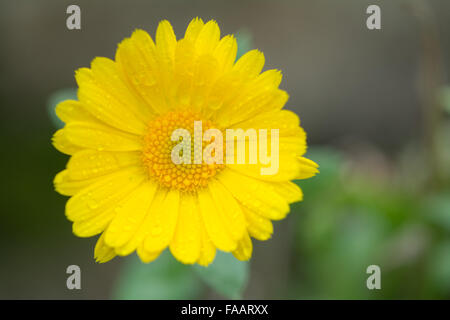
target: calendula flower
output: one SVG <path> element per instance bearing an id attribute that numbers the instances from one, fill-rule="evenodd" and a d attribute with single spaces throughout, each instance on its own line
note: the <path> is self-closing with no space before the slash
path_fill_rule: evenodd
<path id="1" fill-rule="evenodd" d="M 263 54 L 256 50 L 250 51 L 236 61 L 237 43 L 233 36 L 220 37 L 220 29 L 215 21 L 204 22 L 197 18 L 190 23 L 183 39 L 177 40 L 170 23 L 164 20 L 158 25 L 155 43 L 145 31 L 138 30 L 119 44 L 114 60 L 98 57 L 92 61 L 91 68 L 77 69 L 78 100 L 65 100 L 56 107 L 57 115 L 66 125 L 53 136 L 53 144 L 60 151 L 71 156 L 65 169 L 56 176 L 54 182 L 56 190 L 61 194 L 71 196 L 66 205 L 66 216 L 73 224 L 73 233 L 83 238 L 100 234 L 94 253 L 97 262 L 106 262 L 117 255 L 124 256 L 136 251 L 143 263 L 156 259 L 168 246 L 175 258 L 183 263 L 207 265 L 214 260 L 216 249 L 233 253 L 237 259 L 248 260 L 252 253 L 252 237 L 259 240 L 269 240 L 273 231 L 272 220 L 283 219 L 289 211 L 289 203 L 302 200 L 301 188 L 289 180 L 309 178 L 318 172 L 315 162 L 302 157 L 306 150 L 306 137 L 297 117 L 293 112 L 282 109 L 288 98 L 287 92 L 278 89 L 282 76 L 278 70 L 269 70 L 261 73 L 265 60 Z M 210 128 L 226 136 L 226 129 L 260 130 L 277 129 L 276 142 L 272 135 L 266 139 L 269 145 L 280 147 L 270 155 L 276 163 L 275 171 L 270 174 L 262 174 L 262 170 L 271 166 L 268 162 L 235 161 L 198 162 L 196 157 L 208 148 L 206 136 L 194 138 L 191 151 L 184 149 L 180 154 L 189 162 L 177 163 L 173 160 L 174 148 L 184 139 L 172 137 L 176 130 L 195 136 L 195 126 L 201 122 L 201 134 Z M 255 150 L 247 146 L 245 160 L 250 160 Z M 221 156 L 223 149 L 216 148 L 210 156 Z M 262 150 L 262 140 L 258 140 L 257 147 Z M 250 145 L 252 139 L 247 136 L 244 140 Z M 218 134 L 209 141 L 218 141 Z"/>

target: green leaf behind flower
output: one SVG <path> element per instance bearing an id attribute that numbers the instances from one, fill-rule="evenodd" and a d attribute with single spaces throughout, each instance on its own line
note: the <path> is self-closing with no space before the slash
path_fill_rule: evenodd
<path id="1" fill-rule="evenodd" d="M 249 266 L 248 262 L 238 261 L 232 254 L 219 251 L 217 251 L 216 257 L 213 263 L 207 267 L 196 265 L 193 268 L 198 276 L 207 284 L 214 289 L 220 294 L 228 298 L 237 299 L 242 298 L 242 294 L 248 281 L 249 270 Z"/>
<path id="2" fill-rule="evenodd" d="M 202 284 L 194 274 L 189 266 L 180 263 L 174 259 L 170 252 L 166 249 L 159 258 L 149 264 L 142 263 L 136 255 L 131 256 L 126 258 L 125 265 L 116 287 L 113 298 L 127 300 L 132 299 L 136 299 L 140 300 L 145 299 L 152 300 L 169 299 L 173 300 L 182 299 L 197 299 L 201 293 L 203 288 Z"/>

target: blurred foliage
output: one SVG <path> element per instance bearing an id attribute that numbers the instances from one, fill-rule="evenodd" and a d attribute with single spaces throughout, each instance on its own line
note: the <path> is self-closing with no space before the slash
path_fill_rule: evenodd
<path id="1" fill-rule="evenodd" d="M 445 229 L 450 233 L 450 197 L 448 193 L 444 193 L 440 194 L 434 194 L 425 199 L 423 205 L 423 209 L 426 214 L 425 218 L 431 223 L 435 225 L 436 227 Z"/>
<path id="2" fill-rule="evenodd" d="M 443 107 L 444 111 L 446 111 L 449 115 L 450 113 L 450 86 L 445 86 L 440 90 L 439 95 L 440 101 Z"/>
<path id="3" fill-rule="evenodd" d="M 204 267 L 197 265 L 193 267 L 197 275 L 206 283 L 213 288 L 220 294 L 229 298 L 238 299 L 242 298 L 242 294 L 248 281 L 249 267 L 248 262 L 238 261 L 232 254 L 219 251 L 218 250 L 214 261 L 209 267 Z"/>
<path id="4" fill-rule="evenodd" d="M 440 297 L 448 298 L 450 293 L 450 239 L 438 244 L 433 250 L 430 255 L 430 258 L 428 262 L 430 285 L 433 286 L 438 293 Z"/>
<path id="5" fill-rule="evenodd" d="M 142 263 L 136 255 L 127 258 L 126 264 L 121 272 L 113 298 L 122 299 L 198 299 L 205 291 L 205 284 L 222 296 L 231 299 L 237 299 L 242 298 L 242 293 L 247 283 L 248 275 L 248 263 L 239 261 L 232 256 L 232 254 L 218 251 L 215 260 L 210 266 L 206 267 L 196 265 L 192 266 L 183 264 L 176 261 L 168 250 L 165 250 L 158 259 L 149 264 Z"/>
<path id="6" fill-rule="evenodd" d="M 346 160 L 346 155 L 330 148 L 312 148 L 307 155 L 319 163 L 321 172 L 317 178 L 299 182 L 304 191 L 306 200 L 292 209 L 300 214 L 297 236 L 297 257 L 293 272 L 295 278 L 290 289 L 292 298 L 330 299 L 450 298 L 450 246 L 450 194 L 444 190 L 438 194 L 430 193 L 425 190 L 415 193 L 401 187 L 395 176 L 375 179 L 373 175 L 380 176 L 376 168 L 369 167 L 361 171 L 353 168 L 353 163 Z M 382 290 L 367 290 L 366 285 L 366 268 L 373 264 L 381 267 Z"/>
<path id="7" fill-rule="evenodd" d="M 171 254 L 166 250 L 161 255 L 161 256 L 150 264 L 143 264 L 136 255 L 127 258 L 116 288 L 113 298 L 122 299 L 196 299 L 203 289 L 199 280 L 193 276 L 191 269 L 182 264 L 175 261 Z"/>

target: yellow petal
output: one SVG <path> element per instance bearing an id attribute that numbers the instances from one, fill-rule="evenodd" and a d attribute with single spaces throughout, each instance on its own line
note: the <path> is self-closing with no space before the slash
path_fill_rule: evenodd
<path id="1" fill-rule="evenodd" d="M 217 78 L 220 67 L 216 58 L 210 53 L 199 54 L 195 51 L 194 44 L 186 39 L 182 39 L 177 44 L 175 56 L 175 67 L 174 76 L 175 80 L 172 85 L 174 93 L 173 94 L 177 102 L 176 107 L 178 109 L 190 108 L 201 113 L 207 118 L 208 114 L 202 111 L 203 106 L 209 107 L 209 101 L 208 96 L 213 84 Z"/>
<path id="2" fill-rule="evenodd" d="M 170 244 L 170 250 L 176 259 L 185 264 L 191 264 L 197 261 L 199 257 L 202 243 L 201 232 L 201 223 L 196 200 L 193 195 L 187 194 L 181 195 L 180 204 L 180 210 L 177 224 L 173 238 Z"/>
<path id="3" fill-rule="evenodd" d="M 266 140 L 267 149 L 270 153 L 272 143 L 271 138 L 271 129 L 278 129 L 279 133 L 279 146 L 278 169 L 275 174 L 265 175 L 262 174 L 262 168 L 268 168 L 274 164 L 270 163 L 266 165 L 262 164 L 260 156 L 257 164 L 251 164 L 247 160 L 245 164 L 230 164 L 229 167 L 243 174 L 256 178 L 269 181 L 283 181 L 296 179 L 302 171 L 302 165 L 297 158 L 306 152 L 306 135 L 303 129 L 299 126 L 300 122 L 298 116 L 293 112 L 286 110 L 277 110 L 275 111 L 267 112 L 257 115 L 250 119 L 239 123 L 233 126 L 234 129 L 242 128 L 245 130 L 251 128 L 265 129 L 267 133 L 267 142 Z M 261 150 L 262 144 L 258 139 L 258 150 Z M 271 160 L 273 163 L 276 159 Z M 246 151 L 248 153 L 248 146 Z"/>
<path id="4" fill-rule="evenodd" d="M 228 230 L 230 235 L 237 241 L 241 239 L 246 232 L 247 227 L 247 223 L 243 214 L 241 207 L 236 200 L 228 190 L 220 183 L 215 180 L 211 180 L 208 185 L 208 188 L 218 210 L 218 212 L 224 222 L 224 227 Z"/>
<path id="5" fill-rule="evenodd" d="M 97 180 L 98 181 L 84 189 L 68 200 L 66 207 L 66 216 L 71 221 L 89 220 L 106 210 L 110 208 L 115 208 L 118 201 L 131 192 L 146 178 L 146 174 L 141 169 L 133 168 L 126 169 L 106 175 Z"/>
<path id="6" fill-rule="evenodd" d="M 200 232 L 201 240 L 201 247 L 198 260 L 197 261 L 198 264 L 202 266 L 207 266 L 211 263 L 212 263 L 215 257 L 216 253 L 216 248 L 212 242 L 210 238 L 202 221 L 201 222 L 201 228 Z"/>
<path id="7" fill-rule="evenodd" d="M 293 203 L 295 202 L 302 201 L 303 199 L 303 193 L 299 186 L 292 182 L 288 181 L 284 182 L 278 183 L 272 183 L 277 193 L 282 197 L 289 203 Z"/>
<path id="8" fill-rule="evenodd" d="M 128 198 L 118 207 L 116 207 L 116 215 L 105 232 L 105 243 L 112 247 L 119 247 L 124 245 L 133 237 L 147 214 L 155 193 L 157 189 L 157 185 L 155 183 L 148 181 L 144 181 L 137 189 L 133 191 L 132 195 Z"/>
<path id="9" fill-rule="evenodd" d="M 197 38 L 204 25 L 204 23 L 201 18 L 196 17 L 191 21 L 186 30 L 184 38 L 194 43 Z"/>
<path id="10" fill-rule="evenodd" d="M 301 138 L 306 139 L 306 134 L 300 126 L 300 120 L 298 116 L 293 112 L 289 110 L 272 110 L 267 112 L 261 113 L 251 118 L 244 121 L 231 126 L 231 128 L 241 128 L 245 129 L 249 128 L 253 128 L 268 129 L 268 136 L 270 136 L 270 129 L 279 129 L 279 137 L 297 137 Z"/>
<path id="11" fill-rule="evenodd" d="M 139 100 L 134 96 L 127 86 L 118 70 L 115 62 L 109 59 L 101 57 L 96 57 L 91 64 L 91 69 L 82 68 L 77 71 L 75 76 L 79 87 L 78 92 L 78 97 L 85 107 L 85 109 L 98 119 L 103 122 L 115 128 L 128 132 L 136 134 L 143 134 L 146 128 L 146 124 L 150 117 L 147 107 Z"/>
<path id="12" fill-rule="evenodd" d="M 299 174 L 294 178 L 297 179 L 306 179 L 316 175 L 319 172 L 317 164 L 311 160 L 303 157 L 300 157 L 298 160 L 301 166 Z"/>
<path id="13" fill-rule="evenodd" d="M 131 37 L 124 40 L 119 44 L 115 57 L 118 67 L 122 72 L 127 80 L 132 90 L 144 100 L 153 113 L 160 114 L 165 112 L 168 108 L 164 93 L 162 73 L 156 46 L 148 33 L 142 30 L 135 30 Z"/>
<path id="14" fill-rule="evenodd" d="M 201 215 L 207 232 L 211 240 L 216 247 L 221 250 L 228 252 L 235 250 L 237 243 L 227 229 L 223 216 L 218 210 L 219 210 L 216 204 L 209 191 L 206 189 L 198 192 L 198 198 Z"/>
<path id="15" fill-rule="evenodd" d="M 293 155 L 279 152 L 281 153 L 278 157 L 278 170 L 273 174 L 262 174 L 262 170 L 265 168 L 270 168 L 272 164 L 270 163 L 266 165 L 259 162 L 255 164 L 251 164 L 247 163 L 241 164 L 233 163 L 235 164 L 228 164 L 227 167 L 241 174 L 246 175 L 253 178 L 265 181 L 278 182 L 283 182 L 289 180 L 296 179 L 300 171 L 301 167 L 297 160 L 297 156 Z M 272 170 L 275 170 L 275 166 Z M 277 161 L 273 159 L 272 161 Z"/>
<path id="16" fill-rule="evenodd" d="M 73 122 L 98 122 L 98 120 L 89 113 L 81 102 L 74 100 L 66 100 L 61 102 L 56 106 L 55 111 L 57 115 L 62 121 L 66 123 Z"/>
<path id="17" fill-rule="evenodd" d="M 143 263 L 149 263 L 157 259 L 160 255 L 162 251 L 155 252 L 151 252 L 146 250 L 143 244 L 141 244 L 137 249 L 137 253 L 139 257 Z"/>
<path id="18" fill-rule="evenodd" d="M 237 42 L 235 38 L 231 35 L 227 35 L 220 40 L 218 44 L 214 50 L 213 56 L 217 59 L 221 67 L 220 71 L 225 72 L 230 70 L 234 63 L 236 58 L 237 50 Z"/>
<path id="19" fill-rule="evenodd" d="M 270 219 L 275 220 L 283 219 L 289 211 L 289 206 L 286 200 L 281 197 L 276 191 L 274 184 L 272 184 L 254 179 L 238 173 L 232 170 L 223 170 L 217 178 L 234 196 L 243 205 L 251 209 L 261 215 Z"/>
<path id="20" fill-rule="evenodd" d="M 201 111 L 203 106 L 209 107 L 208 104 L 207 96 L 211 88 L 211 84 L 214 83 L 217 77 L 217 73 L 219 66 L 217 60 L 210 54 L 205 54 L 198 57 L 195 65 L 195 69 L 193 72 L 193 77 L 191 95 L 190 99 L 191 107 L 196 111 Z M 205 116 L 209 116 L 209 114 L 203 113 Z"/>
<path id="21" fill-rule="evenodd" d="M 169 65 L 173 62 L 177 40 L 171 25 L 167 20 L 164 20 L 159 23 L 156 33 L 156 47 L 160 55 L 161 62 L 168 63 Z"/>
<path id="22" fill-rule="evenodd" d="M 115 201 L 107 205 L 104 204 L 98 208 L 101 208 L 92 212 L 91 212 L 90 216 L 84 219 L 76 220 L 73 224 L 73 233 L 80 237 L 88 237 L 93 236 L 104 231 L 120 211 L 123 206 L 130 202 L 130 200 L 134 195 L 135 190 L 131 191 L 127 189 L 127 191 L 120 195 L 118 194 L 113 195 Z"/>
<path id="23" fill-rule="evenodd" d="M 70 178 L 68 170 L 67 169 L 60 172 L 55 176 L 54 180 L 54 184 L 55 190 L 59 193 L 63 195 L 70 196 L 74 195 L 83 189 L 94 183 L 98 181 L 98 178 L 78 180 L 74 180 Z"/>
<path id="24" fill-rule="evenodd" d="M 152 219 L 152 213 L 156 208 L 161 206 L 167 194 L 167 190 L 161 188 L 157 189 L 151 200 L 151 203 L 149 208 L 146 212 L 138 228 L 131 237 L 128 242 L 121 246 L 115 248 L 117 255 L 125 256 L 131 253 L 136 250 L 141 246 L 141 250 L 144 249 L 143 245 L 144 241 L 151 231 Z"/>
<path id="25" fill-rule="evenodd" d="M 76 145 L 75 145 L 67 139 L 66 131 L 63 129 L 58 129 L 54 134 L 52 138 L 52 143 L 55 148 L 59 151 L 65 154 L 72 155 L 81 150 L 82 150 L 82 148 Z"/>
<path id="26" fill-rule="evenodd" d="M 264 61 L 264 57 L 256 51 L 248 54 L 247 58 L 240 62 L 238 61 L 229 72 L 226 72 L 213 83 L 211 91 L 208 97 L 208 102 L 210 109 L 217 110 L 217 114 L 213 115 L 213 119 L 220 125 L 227 128 L 238 122 L 250 119 L 255 116 L 268 111 L 281 109 L 287 101 L 288 97 L 287 93 L 278 89 L 282 76 L 278 70 L 269 70 L 258 75 Z M 256 69 L 249 73 L 246 67 L 252 68 L 252 56 L 255 60 Z M 220 63 L 220 55 L 216 57 Z M 221 46 L 219 45 L 216 50 Z"/>
<path id="27" fill-rule="evenodd" d="M 79 237 L 91 237 L 101 233 L 104 231 L 115 215 L 114 209 L 113 207 L 109 207 L 89 219 L 83 220 L 78 220 L 74 222 L 72 226 L 72 230 L 75 235 Z"/>
<path id="28" fill-rule="evenodd" d="M 273 227 L 272 222 L 268 219 L 261 216 L 249 209 L 244 207 L 242 207 L 245 216 L 248 224 L 248 231 L 251 236 L 258 240 L 264 241 L 270 238 L 273 232 Z"/>
<path id="29" fill-rule="evenodd" d="M 195 69 L 197 59 L 193 42 L 186 39 L 181 39 L 177 44 L 175 55 L 174 72 L 175 84 L 176 88 L 174 96 L 178 102 L 177 106 L 181 109 L 190 107 L 191 101 L 193 83 L 195 79 L 194 76 Z"/>
<path id="30" fill-rule="evenodd" d="M 203 27 L 200 31 L 197 38 L 195 43 L 197 51 L 199 55 L 210 53 L 215 49 L 219 42 L 220 38 L 220 29 L 215 20 L 209 20 Z"/>
<path id="31" fill-rule="evenodd" d="M 239 260 L 244 261 L 246 261 L 250 259 L 252 255 L 252 248 L 253 250 L 252 242 L 248 234 L 246 233 L 244 237 L 238 243 L 238 245 L 235 251 L 233 251 L 233 255 Z"/>
<path id="32" fill-rule="evenodd" d="M 242 108 L 250 108 L 248 112 L 240 117 L 238 117 L 232 121 L 235 123 L 252 117 L 259 113 L 274 110 L 279 110 L 284 107 L 290 96 L 284 90 L 276 89 L 275 90 L 271 90 L 265 93 L 245 101 L 241 105 Z"/>
<path id="33" fill-rule="evenodd" d="M 137 152 L 113 152 L 99 151 L 87 149 L 79 152 L 73 155 L 68 162 L 67 167 L 71 179 L 78 180 L 90 179 L 97 177 L 116 171 L 125 167 L 133 166 L 139 166 L 141 163 L 141 155 Z"/>
<path id="34" fill-rule="evenodd" d="M 282 80 L 282 74 L 280 70 L 272 69 L 271 69 L 261 73 L 258 77 L 257 82 L 262 85 L 266 86 L 268 88 L 278 88 Z"/>
<path id="35" fill-rule="evenodd" d="M 234 125 L 238 127 L 240 122 L 247 120 L 261 113 L 273 110 L 279 110 L 285 105 L 289 97 L 285 91 L 278 89 L 261 91 L 260 89 L 256 89 L 253 93 L 249 92 L 241 97 L 237 103 L 222 108 L 216 118 L 217 121 L 223 126 L 228 128 Z"/>
<path id="36" fill-rule="evenodd" d="M 282 74 L 275 70 L 269 70 L 256 77 L 241 84 L 236 90 L 232 90 L 225 98 L 222 106 L 217 112 L 215 119 L 220 125 L 228 128 L 234 125 L 239 126 L 239 123 L 245 121 L 269 111 L 279 111 L 286 103 L 289 97 L 286 92 L 277 88 Z M 242 82 L 243 76 L 237 76 Z"/>
<path id="37" fill-rule="evenodd" d="M 115 257 L 116 255 L 113 248 L 106 245 L 104 241 L 104 234 L 102 234 L 99 238 L 96 244 L 94 252 L 94 257 L 97 263 L 104 263 L 109 261 Z"/>
<path id="38" fill-rule="evenodd" d="M 105 125 L 96 124 L 90 123 L 74 122 L 66 125 L 67 126 L 63 129 L 68 141 L 75 145 L 100 151 L 134 151 L 142 149 L 141 137 L 136 136 L 131 134 L 119 131 Z"/>
<path id="39" fill-rule="evenodd" d="M 238 60 L 234 66 L 233 70 L 237 71 L 241 74 L 249 78 L 257 76 L 261 71 L 264 65 L 265 61 L 264 54 L 256 49 L 250 51 L 246 53 Z"/>
<path id="40" fill-rule="evenodd" d="M 179 209 L 180 211 L 180 192 L 175 189 L 171 189 L 162 197 L 153 199 L 148 218 L 149 221 L 145 224 L 150 232 L 147 235 L 144 241 L 145 250 L 152 252 L 160 251 L 164 249 L 169 245 L 173 238 L 173 235 L 177 224 Z"/>

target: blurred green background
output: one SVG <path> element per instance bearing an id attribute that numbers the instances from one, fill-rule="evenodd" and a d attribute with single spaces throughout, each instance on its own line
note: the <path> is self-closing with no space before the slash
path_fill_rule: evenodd
<path id="1" fill-rule="evenodd" d="M 239 298 L 262 299 L 450 299 L 450 90 L 447 86 L 450 56 L 450 2 L 443 0 L 366 1 L 362 0 L 270 1 L 266 0 L 214 1 L 200 0 L 132 1 L 21 1 L 5 0 L 0 3 L 0 51 L 1 193 L 0 247 L 2 254 L 0 265 L 0 299 L 42 298 L 79 299 Z M 300 115 L 310 146 L 307 156 L 320 164 L 321 174 L 312 179 L 298 182 L 305 192 L 304 201 L 293 206 L 291 214 L 283 221 L 275 222 L 273 239 L 265 242 L 254 241 L 254 255 L 249 263 L 239 263 L 226 254 L 219 254 L 211 268 L 185 266 L 175 262 L 167 252 L 153 264 L 140 264 L 135 256 L 115 259 L 107 264 L 95 264 L 93 257 L 94 239 L 77 239 L 71 232 L 71 225 L 64 215 L 65 198 L 53 192 L 52 179 L 63 168 L 68 158 L 51 147 L 50 139 L 58 124 L 52 115 L 55 102 L 74 94 L 74 70 L 88 65 L 95 56 L 114 57 L 116 45 L 136 28 L 143 28 L 153 35 L 160 20 L 167 19 L 173 24 L 176 34 L 181 36 L 190 20 L 195 17 L 217 19 L 223 34 L 237 33 L 241 51 L 256 48 L 265 53 L 268 68 L 280 68 L 284 75 L 282 86 L 291 95 L 287 107 Z M 82 31 L 69 31 L 64 24 L 69 3 L 81 6 Z M 382 30 L 370 31 L 366 28 L 366 7 L 377 3 L 382 9 Z M 82 290 L 66 289 L 66 267 L 72 264 L 81 266 Z M 381 267 L 381 290 L 368 290 L 366 269 L 370 264 Z"/>

